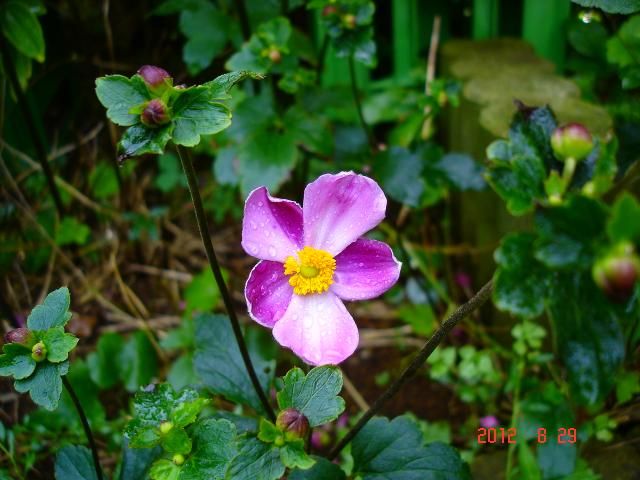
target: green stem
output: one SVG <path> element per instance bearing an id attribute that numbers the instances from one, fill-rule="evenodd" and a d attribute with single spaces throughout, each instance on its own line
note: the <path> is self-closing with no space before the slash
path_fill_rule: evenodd
<path id="1" fill-rule="evenodd" d="M 414 376 L 441 342 L 457 323 L 484 304 L 490 298 L 493 287 L 491 279 L 466 303 L 462 305 L 447 318 L 414 358 L 410 364 L 394 382 L 375 401 L 371 406 L 331 451 L 328 456 L 330 460 L 335 459 L 343 448 L 351 441 L 373 416 L 377 414 L 388 401 Z"/>
<path id="2" fill-rule="evenodd" d="M 93 458 L 94 466 L 98 480 L 103 480 L 102 471 L 100 467 L 98 452 L 90 426 L 87 417 L 77 396 L 71 384 L 66 376 L 62 376 L 63 383 L 70 396 L 79 416 L 89 443 Z"/>
<path id="3" fill-rule="evenodd" d="M 360 101 L 355 70 L 354 56 L 353 54 L 348 57 L 349 72 L 352 94 L 360 123 L 367 137 L 372 150 L 377 151 L 377 143 L 370 128 L 365 119 L 363 113 L 362 106 Z"/>
<path id="4" fill-rule="evenodd" d="M 329 43 L 329 36 L 325 31 L 323 38 L 320 50 L 318 54 L 318 61 L 316 67 L 316 85 L 321 85 L 322 75 L 324 69 L 324 65 Z"/>
<path id="5" fill-rule="evenodd" d="M 574 174 L 577 163 L 576 158 L 570 157 L 565 160 L 562 174 L 563 186 L 563 195 L 568 189 Z"/>
<path id="6" fill-rule="evenodd" d="M 188 150 L 183 153 L 181 147 L 176 146 L 177 151 L 185 173 L 194 208 L 196 220 L 209 264 L 223 299 L 244 364 L 254 388 L 270 420 L 275 421 L 275 414 L 259 381 L 248 352 L 237 315 L 234 308 L 232 299 L 222 274 L 209 233 L 209 229 L 201 197 L 195 170 Z"/>
<path id="7" fill-rule="evenodd" d="M 513 410 L 510 424 L 510 428 L 515 429 L 517 426 L 517 421 L 520 414 L 520 404 L 521 382 L 524 372 L 524 361 L 521 357 L 518 361 L 517 368 L 518 374 L 514 391 Z M 506 473 L 505 479 L 510 480 L 513 463 L 513 457 L 515 450 L 516 444 L 511 442 L 508 446 Z M 525 442 L 524 448 L 528 448 Z"/>
<path id="8" fill-rule="evenodd" d="M 35 126 L 35 121 L 26 97 L 20 85 L 9 49 L 4 38 L 0 34 L 0 52 L 2 55 L 4 69 L 10 81 L 16 96 L 19 107 L 22 113 L 31 136 L 40 163 L 59 215 L 63 217 L 64 209 L 59 191 L 55 183 L 54 176 L 47 158 L 46 150 Z"/>

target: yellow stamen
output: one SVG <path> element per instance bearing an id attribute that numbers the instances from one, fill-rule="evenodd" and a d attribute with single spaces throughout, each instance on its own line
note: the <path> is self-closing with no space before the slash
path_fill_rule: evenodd
<path id="1" fill-rule="evenodd" d="M 330 253 L 325 251 L 306 246 L 301 250 L 297 252 L 297 258 L 290 256 L 285 260 L 284 267 L 284 271 L 285 275 L 290 275 L 289 283 L 294 289 L 294 293 L 300 295 L 306 295 L 312 293 L 321 293 L 327 291 L 329 287 L 333 282 L 333 276 L 336 266 L 336 262 Z"/>

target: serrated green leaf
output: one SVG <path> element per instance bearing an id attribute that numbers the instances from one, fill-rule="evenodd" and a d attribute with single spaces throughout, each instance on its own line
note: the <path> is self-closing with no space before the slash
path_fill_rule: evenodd
<path id="1" fill-rule="evenodd" d="M 67 216 L 63 218 L 57 229 L 55 239 L 57 245 L 61 246 L 73 244 L 80 245 L 86 244 L 91 232 L 87 225 L 79 222 L 76 218 Z"/>
<path id="2" fill-rule="evenodd" d="M 296 470 L 292 471 L 288 478 L 291 480 L 345 480 L 346 476 L 343 470 L 339 466 L 325 458 L 321 457 L 314 457 L 313 458 L 316 462 L 309 470 Z"/>
<path id="3" fill-rule="evenodd" d="M 123 126 L 132 126 L 139 122 L 139 115 L 129 113 L 131 109 L 149 100 L 150 99 L 148 91 L 143 79 L 138 74 L 130 78 L 120 75 L 110 75 L 96 79 L 96 94 L 100 102 L 107 110 L 107 116 L 113 123 Z"/>
<path id="4" fill-rule="evenodd" d="M 527 318 L 531 318 L 541 315 L 544 309 L 544 303 L 547 292 L 547 273 L 543 266 L 534 258 L 534 246 L 535 236 L 530 234 L 510 234 L 503 238 L 501 245 L 494 255 L 498 268 L 494 276 L 494 286 L 493 299 L 496 306 L 500 309 Z"/>
<path id="5" fill-rule="evenodd" d="M 471 479 L 469 469 L 452 447 L 438 442 L 423 446 L 422 434 L 418 425 L 410 417 L 402 416 L 391 421 L 380 417 L 370 420 L 356 436 L 352 442 L 352 453 L 354 461 L 353 474 L 362 476 L 363 480 L 456 480 Z"/>
<path id="6" fill-rule="evenodd" d="M 172 454 L 181 454 L 186 455 L 191 451 L 192 447 L 191 439 L 185 430 L 175 425 L 168 433 L 162 436 L 161 440 L 161 444 L 164 450 Z"/>
<path id="7" fill-rule="evenodd" d="M 124 345 L 124 338 L 119 334 L 113 332 L 109 332 L 101 335 L 97 342 L 96 350 L 87 356 L 87 363 L 89 367 L 91 379 L 102 389 L 110 388 L 116 384 L 121 377 L 121 372 L 122 368 L 118 362 L 112 360 L 120 356 Z"/>
<path id="8" fill-rule="evenodd" d="M 47 360 L 54 363 L 58 363 L 67 360 L 70 351 L 73 350 L 78 342 L 78 338 L 71 334 L 65 333 L 64 328 L 60 326 L 48 329 L 42 338 L 42 339 L 47 349 Z"/>
<path id="9" fill-rule="evenodd" d="M 65 446 L 56 454 L 55 475 L 56 480 L 97 480 L 97 475 L 90 450 L 83 446 Z"/>
<path id="10" fill-rule="evenodd" d="M 376 176 L 380 181 L 384 189 L 393 199 L 404 204 L 415 207 L 419 206 L 426 187 L 422 175 L 423 166 L 420 156 L 402 147 L 393 147 L 374 157 L 373 166 L 374 172 Z"/>
<path id="11" fill-rule="evenodd" d="M 517 216 L 530 212 L 533 208 L 536 200 L 544 198 L 544 181 L 546 177 L 546 172 L 541 157 L 535 156 L 514 155 L 508 166 L 495 166 L 487 172 L 487 179 L 494 189 L 505 201 L 510 213 Z"/>
<path id="12" fill-rule="evenodd" d="M 181 471 L 181 467 L 177 466 L 172 462 L 166 459 L 159 459 L 153 463 L 149 471 L 149 477 L 153 480 L 179 480 Z"/>
<path id="13" fill-rule="evenodd" d="M 171 414 L 171 420 L 176 427 L 184 427 L 194 422 L 204 407 L 210 402 L 209 399 L 203 398 L 199 398 L 192 401 L 182 403 L 173 410 Z"/>
<path id="14" fill-rule="evenodd" d="M 310 468 L 315 464 L 315 460 L 305 452 L 304 440 L 301 439 L 294 442 L 288 442 L 280 448 L 280 458 L 283 464 L 288 468 L 294 469 L 295 468 L 306 470 Z"/>
<path id="15" fill-rule="evenodd" d="M 311 427 L 315 427 L 329 422 L 336 419 L 344 410 L 346 402 L 338 395 L 342 389 L 343 384 L 342 375 L 339 368 L 334 366 L 314 367 L 306 376 L 302 370 L 296 367 L 290 370 L 283 379 L 285 387 L 276 395 L 280 409 L 293 408 L 302 413 L 308 420 Z"/>
<path id="16" fill-rule="evenodd" d="M 163 154 L 167 143 L 171 139 L 175 127 L 173 122 L 164 126 L 157 128 L 150 128 L 140 124 L 133 125 L 127 129 L 121 138 L 118 146 L 121 153 L 119 159 L 121 161 L 130 157 L 146 154 Z"/>
<path id="17" fill-rule="evenodd" d="M 29 329 L 36 330 L 46 330 L 54 327 L 66 325 L 71 316 L 68 310 L 70 306 L 70 294 L 67 287 L 62 287 L 48 294 L 42 304 L 36 306 L 31 312 L 27 320 L 27 325 Z"/>
<path id="18" fill-rule="evenodd" d="M 231 112 L 225 105 L 211 101 L 209 88 L 202 85 L 180 91 L 172 106 L 172 116 L 174 128 L 172 137 L 175 144 L 191 147 L 197 145 L 200 141 L 200 135 L 217 133 L 227 128 L 231 123 Z"/>
<path id="19" fill-rule="evenodd" d="M 229 92 L 234 85 L 248 78 L 259 80 L 263 79 L 264 76 L 255 72 L 244 70 L 239 71 L 234 71 L 219 76 L 203 85 L 209 88 L 209 95 L 211 100 L 224 100 L 230 98 Z"/>
<path id="20" fill-rule="evenodd" d="M 139 449 L 129 448 L 126 436 L 123 442 L 122 453 L 122 466 L 120 472 L 119 480 L 147 480 L 149 471 L 152 464 L 163 451 L 160 447 L 152 448 L 143 448 Z"/>
<path id="21" fill-rule="evenodd" d="M 196 426 L 193 433 L 194 450 L 183 467 L 180 480 L 221 480 L 225 478 L 225 473 L 231 461 L 237 455 L 236 434 L 236 428 L 231 422 L 224 420 L 207 419 Z"/>
<path id="22" fill-rule="evenodd" d="M 571 0 L 585 8 L 598 8 L 608 13 L 630 14 L 640 10 L 640 0 Z"/>
<path id="23" fill-rule="evenodd" d="M 138 430 L 135 435 L 131 437 L 129 444 L 131 448 L 142 448 L 146 449 L 155 447 L 160 445 L 161 439 L 161 435 L 159 429 L 154 426 L 148 426 Z"/>
<path id="24" fill-rule="evenodd" d="M 568 371 L 569 385 L 576 401 L 585 405 L 593 405 L 605 398 L 614 385 L 615 373 L 623 360 L 625 347 L 622 332 L 616 312 L 610 306 L 594 283 L 589 272 L 574 272 L 554 276 L 549 289 L 549 310 L 560 355 Z"/>
<path id="25" fill-rule="evenodd" d="M 247 373 L 228 318 L 222 315 L 202 314 L 196 317 L 196 348 L 194 360 L 196 371 L 204 384 L 215 393 L 221 394 L 233 401 L 246 404 L 262 413 L 263 408 Z M 266 392 L 273 376 L 275 362 L 264 350 L 260 349 L 256 337 L 247 336 L 247 342 L 250 352 L 251 359 L 262 387 Z"/>
<path id="26" fill-rule="evenodd" d="M 35 14 L 21 1 L 10 1 L 3 4 L 0 10 L 0 28 L 2 32 L 18 51 L 30 58 L 34 59 L 41 63 L 45 60 L 45 43 L 42 29 Z"/>
<path id="27" fill-rule="evenodd" d="M 258 439 L 266 443 L 273 443 L 279 437 L 283 437 L 282 433 L 273 423 L 268 420 L 264 418 L 260 418 L 259 426 Z"/>
<path id="28" fill-rule="evenodd" d="M 118 358 L 121 378 L 128 392 L 135 392 L 140 386 L 148 384 L 156 374 L 157 370 L 157 356 L 154 348 L 147 336 L 144 332 L 138 331 L 131 335 L 129 339 L 122 349 Z"/>
<path id="29" fill-rule="evenodd" d="M 217 9 L 213 3 L 203 1 L 195 4 L 193 9 L 183 9 L 180 15 L 179 27 L 181 31 L 187 38 L 183 50 L 183 59 L 192 75 L 196 74 L 210 66 L 214 58 L 221 53 L 227 41 L 227 34 L 230 18 Z"/>
<path id="30" fill-rule="evenodd" d="M 624 371 L 619 374 L 616 381 L 616 397 L 618 403 L 625 403 L 632 399 L 635 394 L 640 393 L 640 373 L 633 371 Z"/>
<path id="31" fill-rule="evenodd" d="M 633 241 L 640 238 L 640 205 L 636 199 L 629 193 L 623 193 L 616 201 L 614 205 L 609 219 L 607 225 L 607 233 L 609 237 L 613 242 L 617 242 L 625 240 Z"/>
<path id="32" fill-rule="evenodd" d="M 12 344 L 10 343 L 3 346 L 3 353 L 0 357 L 0 376 L 12 376 L 16 379 L 23 379 L 28 377 L 32 374 L 36 367 L 36 363 L 31 356 L 31 351 L 23 346 L 18 344 Z"/>
<path id="33" fill-rule="evenodd" d="M 68 371 L 69 365 L 68 361 L 55 364 L 44 362 L 38 364 L 33 374 L 26 379 L 16 380 L 14 384 L 16 391 L 23 393 L 29 393 L 33 401 L 37 404 L 48 410 L 53 410 L 57 408 L 62 390 L 62 384 L 61 375 L 66 375 Z"/>
<path id="34" fill-rule="evenodd" d="M 285 471 L 285 467 L 280 460 L 280 455 L 278 449 L 271 444 L 267 444 L 262 442 L 256 438 L 248 437 L 242 441 L 238 454 L 232 461 L 226 473 L 225 480 L 277 480 L 281 478 Z"/>

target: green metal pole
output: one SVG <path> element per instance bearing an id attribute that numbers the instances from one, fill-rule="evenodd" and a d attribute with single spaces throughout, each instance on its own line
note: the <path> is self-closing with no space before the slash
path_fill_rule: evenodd
<path id="1" fill-rule="evenodd" d="M 499 5 L 499 0 L 474 0 L 473 5 L 473 14 L 472 33 L 474 39 L 486 39 L 496 37 L 498 33 Z"/>
<path id="2" fill-rule="evenodd" d="M 532 44 L 539 55 L 554 62 L 559 70 L 563 68 L 565 56 L 566 37 L 565 28 L 570 12 L 571 4 L 570 0 L 525 0 L 523 11 L 523 38 Z"/>

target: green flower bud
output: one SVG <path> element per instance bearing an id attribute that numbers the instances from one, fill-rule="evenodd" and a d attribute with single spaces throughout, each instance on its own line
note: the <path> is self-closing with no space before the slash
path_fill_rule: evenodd
<path id="1" fill-rule="evenodd" d="M 292 408 L 288 408 L 280 412 L 276 420 L 276 426 L 282 431 L 290 434 L 293 436 L 300 438 L 306 438 L 310 428 L 308 420 L 304 415 L 297 410 Z"/>
<path id="2" fill-rule="evenodd" d="M 165 421 L 160 424 L 159 429 L 162 434 L 166 434 L 173 429 L 174 425 L 173 423 L 169 421 Z"/>
<path id="3" fill-rule="evenodd" d="M 155 127 L 163 125 L 169 122 L 171 119 L 168 113 L 168 109 L 163 101 L 159 99 L 151 99 L 146 105 L 140 117 L 143 124 L 150 127 Z"/>
<path id="4" fill-rule="evenodd" d="M 41 342 L 36 343 L 32 348 L 32 353 L 31 355 L 32 359 L 38 362 L 45 360 L 47 354 L 47 350 L 46 347 L 43 342 L 39 341 Z"/>
<path id="5" fill-rule="evenodd" d="M 346 14 L 342 17 L 342 21 L 344 25 L 347 29 L 353 29 L 356 27 L 357 21 L 356 16 L 352 14 Z"/>
<path id="6" fill-rule="evenodd" d="M 6 343 L 14 343 L 22 345 L 31 348 L 34 344 L 36 340 L 34 335 L 32 331 L 27 328 L 16 328 L 18 329 L 11 330 L 5 334 L 4 339 Z"/>
<path id="7" fill-rule="evenodd" d="M 181 454 L 175 454 L 172 458 L 173 463 L 178 466 L 181 466 L 185 461 L 185 457 Z"/>
<path id="8" fill-rule="evenodd" d="M 632 295 L 640 274 L 640 260 L 636 254 L 633 245 L 627 242 L 624 242 L 616 247 L 613 252 L 598 260 L 594 265 L 592 269 L 592 275 L 595 282 L 610 300 L 622 303 L 627 301 Z"/>
<path id="9" fill-rule="evenodd" d="M 563 161 L 569 158 L 580 160 L 584 158 L 590 153 L 593 148 L 593 140 L 588 130 L 583 125 L 576 123 L 571 123 L 555 129 L 551 136 L 551 145 L 554 152 L 559 159 Z"/>

